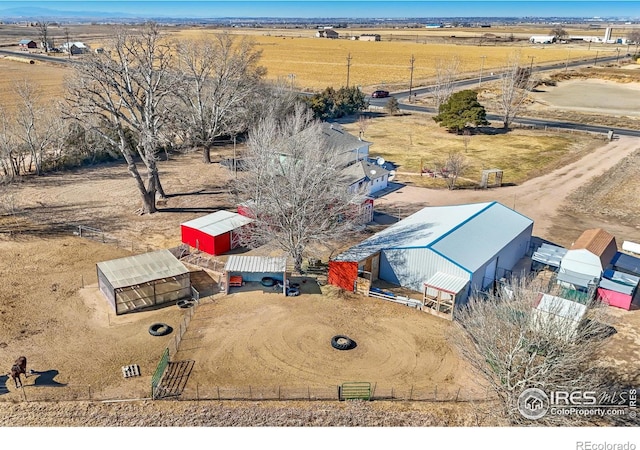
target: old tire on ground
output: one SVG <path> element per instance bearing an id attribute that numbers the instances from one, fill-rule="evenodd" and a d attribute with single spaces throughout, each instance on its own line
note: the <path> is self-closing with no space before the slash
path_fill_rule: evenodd
<path id="1" fill-rule="evenodd" d="M 299 288 L 295 287 L 288 287 L 286 293 L 287 291 L 286 295 L 289 296 L 296 296 L 300 295 L 300 291 Z"/>
<path id="2" fill-rule="evenodd" d="M 331 343 L 332 347 L 338 350 L 349 350 L 355 348 L 356 344 L 353 340 L 346 336 L 342 335 L 336 335 L 331 339 Z"/>
<path id="3" fill-rule="evenodd" d="M 164 323 L 153 323 L 149 328 L 149 333 L 153 336 L 164 336 L 168 334 L 172 331 L 172 328 L 168 325 Z"/>
<path id="4" fill-rule="evenodd" d="M 266 287 L 271 287 L 275 285 L 276 284 L 276 280 L 274 278 L 270 277 L 263 277 L 261 281 L 261 284 Z"/>
<path id="5" fill-rule="evenodd" d="M 182 300 L 178 300 L 176 304 L 177 304 L 178 307 L 183 308 L 188 308 L 193 306 L 193 302 L 191 300 L 183 299 Z"/>

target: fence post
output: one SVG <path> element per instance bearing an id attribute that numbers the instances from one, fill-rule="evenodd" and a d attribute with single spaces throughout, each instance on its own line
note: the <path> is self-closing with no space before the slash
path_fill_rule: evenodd
<path id="1" fill-rule="evenodd" d="M 199 402 L 199 384 L 196 384 L 196 402 Z"/>
<path id="2" fill-rule="evenodd" d="M 217 393 L 218 401 L 220 401 L 220 393 L 219 386 L 217 386 Z"/>
<path id="3" fill-rule="evenodd" d="M 460 390 L 461 388 L 459 387 L 456 395 L 455 402 L 457 402 L 459 397 Z"/>
<path id="4" fill-rule="evenodd" d="M 281 400 L 281 394 L 280 390 L 281 388 L 279 385 L 278 388 L 278 400 Z"/>
<path id="5" fill-rule="evenodd" d="M 249 387 L 249 398 L 251 401 L 252 397 L 252 390 L 250 385 Z"/>
<path id="6" fill-rule="evenodd" d="M 310 388 L 308 385 L 308 399 L 310 402 Z"/>
<path id="7" fill-rule="evenodd" d="M 90 402 L 91 401 L 93 400 L 92 397 L 91 387 L 89 384 L 88 389 L 88 393 Z"/>
<path id="8" fill-rule="evenodd" d="M 394 397 L 394 389 L 392 385 L 391 392 L 391 398 L 393 401 Z"/>
<path id="9" fill-rule="evenodd" d="M 409 395 L 409 401 L 413 400 L 412 399 L 412 396 L 414 387 L 412 384 Z"/>
<path id="10" fill-rule="evenodd" d="M 437 400 L 437 384 L 434 389 L 434 400 L 438 401 Z"/>

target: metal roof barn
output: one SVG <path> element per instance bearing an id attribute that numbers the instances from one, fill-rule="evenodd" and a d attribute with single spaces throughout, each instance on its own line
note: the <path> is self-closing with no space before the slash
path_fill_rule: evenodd
<path id="1" fill-rule="evenodd" d="M 219 255 L 225 253 L 239 245 L 239 241 L 237 238 L 237 230 L 253 221 L 252 219 L 236 213 L 228 211 L 217 211 L 217 212 L 182 223 L 181 228 L 182 242 L 203 252 L 213 255 Z"/>
<path id="2" fill-rule="evenodd" d="M 100 290 L 110 303 L 117 315 L 191 297 L 191 287 L 189 270 L 167 249 L 98 263 L 96 265 Z"/>
<path id="3" fill-rule="evenodd" d="M 329 283 L 353 291 L 358 272 L 371 271 L 372 281 L 379 279 L 423 293 L 425 283 L 438 272 L 468 281 L 466 291 L 458 293 L 456 304 L 463 303 L 472 291 L 486 288 L 513 268 L 525 254 L 529 246 L 533 224 L 532 220 L 497 202 L 425 208 L 380 232 L 342 253 L 330 262 Z"/>

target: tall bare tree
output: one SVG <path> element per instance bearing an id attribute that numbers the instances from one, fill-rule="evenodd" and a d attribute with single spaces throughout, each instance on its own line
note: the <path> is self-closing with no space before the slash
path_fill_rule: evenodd
<path id="1" fill-rule="evenodd" d="M 15 84 L 15 89 L 21 100 L 16 113 L 15 121 L 17 126 L 16 135 L 18 139 L 28 151 L 30 157 L 23 159 L 24 172 L 28 173 L 34 170 L 37 175 L 41 175 L 43 171 L 43 165 L 53 144 L 60 138 L 61 131 L 59 127 L 60 123 L 58 119 L 59 115 L 56 111 L 54 106 L 45 103 L 41 96 L 37 87 L 26 81 Z M 28 165 L 24 163 L 28 160 Z"/>
<path id="2" fill-rule="evenodd" d="M 118 28 L 107 52 L 89 55 L 80 63 L 74 66 L 75 74 L 70 83 L 67 98 L 68 105 L 67 116 L 82 122 L 88 116 L 98 117 L 92 123 L 99 124 L 95 129 L 116 148 L 120 151 L 128 165 L 128 170 L 135 180 L 143 202 L 142 213 L 152 213 L 156 211 L 156 196 L 166 197 L 161 184 L 157 165 L 159 149 L 165 138 L 162 132 L 168 118 L 172 116 L 172 105 L 168 100 L 180 86 L 180 81 L 171 68 L 173 46 L 155 23 L 148 23 L 140 30 Z M 146 171 L 146 186 L 133 155 L 139 155 Z"/>
<path id="3" fill-rule="evenodd" d="M 48 30 L 50 23 L 42 19 L 37 22 L 38 34 L 41 42 L 41 46 L 47 53 L 49 50 L 49 34 Z"/>
<path id="4" fill-rule="evenodd" d="M 454 90 L 454 84 L 459 73 L 460 61 L 458 57 L 455 56 L 447 59 L 443 58 L 436 59 L 435 64 L 436 75 L 435 84 L 432 89 L 433 100 L 435 108 L 437 109 L 448 100 Z"/>
<path id="5" fill-rule="evenodd" d="M 354 226 L 354 214 L 364 198 L 361 192 L 350 192 L 348 183 L 340 174 L 343 167 L 344 157 L 327 142 L 320 123 L 313 120 L 312 112 L 304 105 L 298 103 L 293 113 L 283 117 L 272 115 L 265 117 L 250 130 L 245 158 L 247 169 L 233 185 L 233 197 L 236 202 L 246 204 L 255 221 L 240 237 L 244 245 L 255 247 L 269 243 L 286 252 L 292 258 L 295 269 L 300 272 L 305 251 L 310 244 L 322 245 L 332 240 L 344 238 Z"/>
<path id="6" fill-rule="evenodd" d="M 564 28 L 561 24 L 557 24 L 552 28 L 551 33 L 556 39 L 558 41 L 559 41 L 567 37 L 568 35 L 567 31 Z"/>
<path id="7" fill-rule="evenodd" d="M 535 84 L 535 80 L 529 69 L 521 66 L 519 54 L 514 54 L 508 58 L 503 72 L 501 76 L 501 92 L 499 95 L 499 108 L 503 118 L 503 127 L 507 129 L 520 112 L 523 106 Z"/>
<path id="8" fill-rule="evenodd" d="M 237 38 L 228 33 L 220 33 L 213 37 L 197 41 L 185 41 L 180 43 L 178 50 L 181 64 L 186 74 L 186 88 L 178 94 L 187 108 L 183 123 L 189 131 L 190 139 L 195 146 L 203 147 L 203 162 L 211 163 L 210 152 L 216 138 L 226 135 L 235 135 L 245 130 L 247 126 L 247 105 L 258 90 L 260 80 L 267 71 L 258 65 L 261 53 L 247 37 Z"/>
<path id="9" fill-rule="evenodd" d="M 638 53 L 638 47 L 640 44 L 640 29 L 634 29 L 627 35 L 627 39 L 632 42 L 636 44 L 635 51 L 636 56 Z"/>
<path id="10" fill-rule="evenodd" d="M 459 177 L 462 176 L 468 167 L 468 163 L 466 157 L 462 153 L 458 152 L 450 152 L 448 155 L 443 167 L 446 171 L 447 176 L 446 179 L 447 186 L 449 190 L 455 189 L 456 183 Z"/>
<path id="11" fill-rule="evenodd" d="M 518 400 L 524 389 L 537 388 L 547 393 L 551 391 L 597 390 L 605 387 L 604 368 L 599 362 L 599 352 L 613 330 L 600 303 L 587 303 L 590 309 L 583 317 L 578 313 L 582 305 L 575 304 L 572 309 L 565 304 L 551 302 L 544 311 L 537 309 L 542 292 L 559 295 L 557 285 L 523 276 L 486 297 L 474 294 L 465 308 L 456 312 L 456 325 L 452 337 L 462 356 L 481 376 L 500 401 L 503 417 L 513 424 L 532 423 L 518 411 Z M 570 424 L 568 417 L 548 414 L 534 423 L 541 425 Z M 568 311 L 575 315 L 562 315 Z"/>

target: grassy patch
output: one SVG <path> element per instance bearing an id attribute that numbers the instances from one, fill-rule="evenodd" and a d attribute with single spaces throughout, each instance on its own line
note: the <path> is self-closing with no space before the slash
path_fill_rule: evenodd
<path id="1" fill-rule="evenodd" d="M 482 169 L 498 168 L 503 170 L 503 183 L 511 183 L 518 184 L 567 164 L 591 149 L 593 145 L 603 143 L 589 136 L 572 134 L 554 134 L 525 130 L 513 130 L 504 134 L 473 134 L 466 150 L 462 136 L 449 133 L 434 122 L 431 115 L 422 114 L 399 116 L 383 116 L 370 119 L 370 123 L 365 132 L 364 139 L 373 143 L 370 150 L 371 155 L 380 156 L 397 165 L 397 180 L 422 186 L 437 187 L 445 187 L 445 180 L 420 175 L 420 167 L 437 168 L 450 152 L 460 152 L 465 155 L 469 166 L 464 175 L 461 185 L 473 185 L 480 181 Z M 343 127 L 353 134 L 358 135 L 358 123 L 344 123 Z"/>

